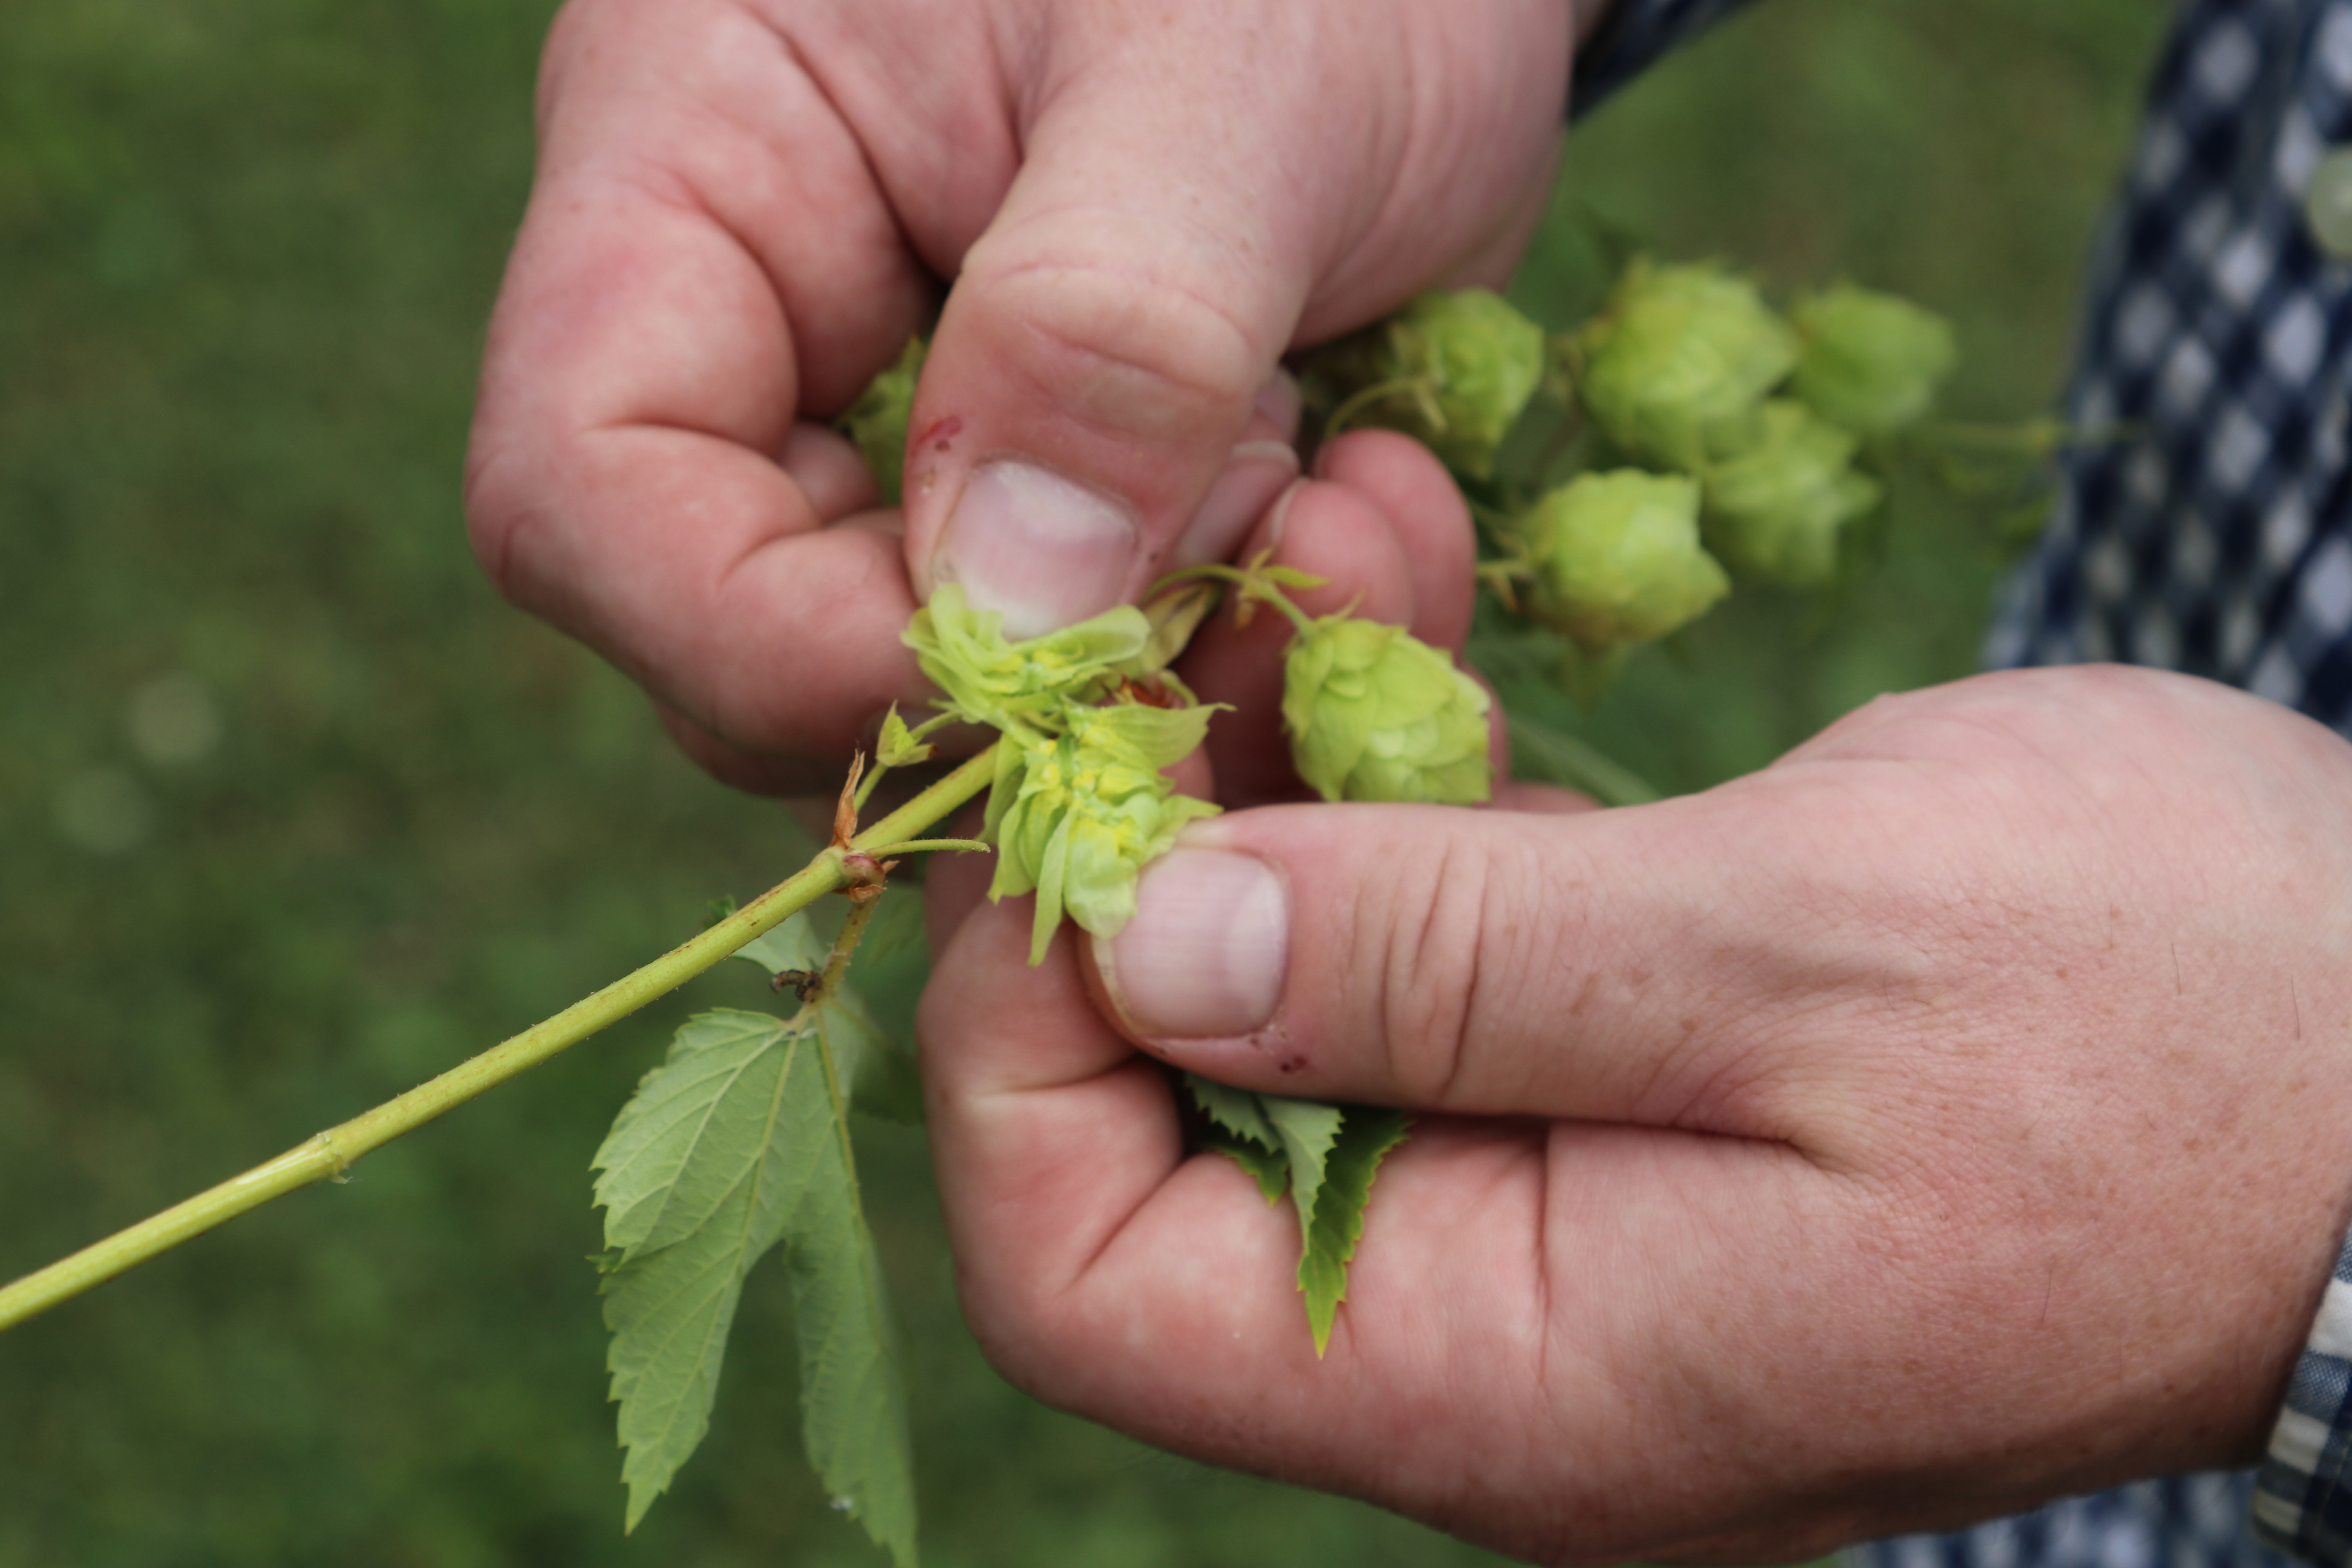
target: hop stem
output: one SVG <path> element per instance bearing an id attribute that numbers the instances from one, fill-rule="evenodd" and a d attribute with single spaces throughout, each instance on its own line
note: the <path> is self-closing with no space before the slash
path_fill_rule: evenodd
<path id="1" fill-rule="evenodd" d="M 830 845 L 800 871 L 677 948 L 539 1024 L 373 1110 L 315 1136 L 269 1161 L 0 1289 L 1 1332 L 271 1199 L 322 1180 L 340 1180 L 357 1159 L 569 1047 L 705 971 L 825 894 L 851 884 L 846 855 L 929 847 L 917 837 L 981 793 L 994 776 L 993 744 L 850 840 L 848 850 Z M 967 847 L 965 841 L 941 841 L 941 847 Z"/>

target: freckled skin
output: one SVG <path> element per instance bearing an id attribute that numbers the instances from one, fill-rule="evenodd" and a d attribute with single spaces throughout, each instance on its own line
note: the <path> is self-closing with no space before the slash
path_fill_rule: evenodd
<path id="1" fill-rule="evenodd" d="M 934 1142 L 967 1310 L 998 1365 L 1047 1399 L 1183 1452 L 1372 1500 L 1513 1555 L 1545 1563 L 1799 1560 L 1858 1538 L 1957 1526 L 2132 1478 L 2245 1463 L 2261 1451 L 2352 1203 L 2352 744 L 2252 697 L 2177 676 L 2085 667 L 1989 677 L 1873 704 L 1750 779 L 1656 805 L 1565 816 L 1307 805 L 1228 814 L 1187 841 L 1275 864 L 1290 899 L 1288 973 L 1267 1026 L 1224 1041 L 1143 1036 L 1157 1058 L 1263 1092 L 1411 1108 L 1416 1132 L 1383 1166 L 1328 1357 L 1318 1362 L 1298 1317 L 1296 1222 L 1225 1161 L 1187 1158 L 1163 1070 L 1138 1057 L 1074 942 L 1024 970 L 1017 913 L 974 910 L 941 958 L 921 1024 Z"/>

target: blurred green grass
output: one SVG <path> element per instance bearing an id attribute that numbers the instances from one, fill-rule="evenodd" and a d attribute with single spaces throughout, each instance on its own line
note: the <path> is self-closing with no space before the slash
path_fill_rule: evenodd
<path id="1" fill-rule="evenodd" d="M 455 490 L 481 326 L 529 178 L 529 93 L 545 0 L 85 0 L 0 12 L 0 1278 L 35 1267 L 371 1104 L 599 984 L 691 930 L 709 897 L 756 892 L 797 854 L 781 811 L 706 783 L 666 747 L 635 692 L 595 659 L 498 603 L 465 551 Z M 635 1539 L 624 1540 L 593 1280 L 585 1163 L 613 1110 L 688 1008 L 760 994 L 751 975 L 711 980 L 359 1167 L 350 1185 L 298 1194 L 0 1341 L 0 1564 L 873 1563 L 800 1463 L 780 1280 L 754 1278 L 710 1442 Z M 1906 291 L 1956 318 L 1969 354 L 1955 407 L 1995 417 L 2045 408 L 2063 370 L 2078 267 L 2162 16 L 2142 0 L 1780 0 L 1738 20 L 1627 91 L 1572 137 L 1561 201 L 1519 291 L 1557 321 L 1595 289 L 1586 208 L 1673 254 L 1732 257 L 1784 293 L 1841 275 Z M 1489 1559 L 1369 1509 L 1201 1470 L 1034 1406 L 982 1365 L 958 1321 L 919 1140 L 871 1129 L 870 1179 L 909 1339 L 929 1560 L 940 1564 L 1460 1563 Z M 1801 605 L 1735 605 L 1570 724 L 1669 788 L 1693 788 L 1760 763 L 1859 700 L 1968 670 L 1999 561 L 1979 516 L 1909 495 L 1882 574 L 1847 616 L 1810 632 Z"/>

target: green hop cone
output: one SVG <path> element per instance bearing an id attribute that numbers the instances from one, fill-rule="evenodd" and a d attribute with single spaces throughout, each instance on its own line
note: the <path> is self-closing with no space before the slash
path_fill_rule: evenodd
<path id="1" fill-rule="evenodd" d="M 1142 610 L 1124 605 L 1046 636 L 1016 644 L 1003 637 L 1000 613 L 970 609 L 958 584 L 941 584 L 925 607 L 916 612 L 901 639 L 918 654 L 919 667 L 947 694 L 947 706 L 963 719 L 1004 730 L 1037 731 L 1057 729 L 1059 711 L 1066 703 L 1088 701 L 1106 693 L 1121 676 L 1137 673 L 1153 629 Z"/>
<path id="2" fill-rule="evenodd" d="M 1803 344 L 1790 386 L 1791 393 L 1825 419 L 1864 436 L 1883 436 L 1917 419 L 1930 407 L 1937 388 L 1957 362 L 1954 331 L 1942 318 L 1895 296 L 1843 284 L 1801 302 L 1792 313 Z"/>
<path id="3" fill-rule="evenodd" d="M 1753 442 L 1759 405 L 1797 364 L 1800 345 L 1795 330 L 1766 306 L 1753 283 L 1708 263 L 1659 268 L 1639 258 L 1626 269 L 1604 310 L 1580 334 L 1582 398 L 1588 411 L 1614 442 L 1640 458 L 1690 471 Z"/>
<path id="4" fill-rule="evenodd" d="M 1765 433 L 1761 444 L 1707 470 L 1704 482 L 1703 535 L 1708 547 L 1736 572 L 1790 587 L 1812 587 L 1828 582 L 1835 569 L 1839 533 L 1845 524 L 1875 508 L 1883 491 L 1876 481 L 1851 468 L 1858 439 L 1791 401 L 1772 400 L 1763 409 Z"/>
<path id="5" fill-rule="evenodd" d="M 1700 486 L 1689 477 L 1622 469 L 1581 475 L 1541 497 L 1516 524 L 1536 571 L 1530 593 L 1531 606 L 1538 616 L 1591 652 L 1657 638 L 1698 617 L 1728 592 L 1730 580 L 1699 542 Z"/>
<path id="6" fill-rule="evenodd" d="M 898 361 L 875 378 L 836 422 L 837 427 L 853 441 L 881 490 L 886 505 L 898 506 L 902 499 L 903 465 L 915 387 L 928 350 L 924 340 L 912 337 Z"/>
<path id="7" fill-rule="evenodd" d="M 1179 795 L 1160 771 L 1201 744 L 1212 708 L 1164 709 L 1121 702 L 1106 707 L 1071 709 L 1067 731 L 1056 737 L 1024 739 L 1008 734 L 1000 752 L 996 786 L 990 798 L 986 835 L 998 847 L 998 861 L 989 893 L 992 900 L 1034 891 L 1037 896 L 1031 963 L 1041 962 L 1065 911 L 1093 935 L 1114 936 L 1135 912 L 1135 886 L 1142 866 L 1167 850 L 1184 822 L 1218 814 L 1213 804 Z"/>
<path id="8" fill-rule="evenodd" d="M 1490 797 L 1486 692 L 1444 655 L 1400 627 L 1334 615 L 1315 620 L 1293 640 L 1286 653 L 1283 711 L 1299 774 L 1327 800 L 1475 803 Z"/>
<path id="9" fill-rule="evenodd" d="M 1480 479 L 1491 477 L 1496 453 L 1541 381 L 1546 367 L 1543 330 L 1496 293 L 1476 289 L 1423 293 L 1413 300 L 1388 324 L 1402 374 L 1427 389 L 1427 397 L 1412 405 L 1420 416 L 1400 426 L 1430 447 L 1447 466 Z"/>
<path id="10" fill-rule="evenodd" d="M 1542 329 L 1490 289 L 1469 289 L 1423 293 L 1387 321 L 1316 353 L 1307 369 L 1320 395 L 1339 405 L 1343 425 L 1351 420 L 1399 430 L 1424 442 L 1451 468 L 1481 479 L 1491 476 L 1496 450 L 1545 376 L 1546 349 Z"/>

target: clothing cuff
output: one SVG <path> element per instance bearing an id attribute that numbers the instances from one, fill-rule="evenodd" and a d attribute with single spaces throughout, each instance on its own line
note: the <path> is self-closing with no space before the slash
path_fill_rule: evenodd
<path id="1" fill-rule="evenodd" d="M 2252 1509 L 2253 1532 L 2263 1544 L 2326 1568 L 2346 1568 L 2352 1561 L 2352 1235 L 2347 1235 L 2304 1351 L 2294 1369 L 2265 1459 L 2258 1473 Z"/>

